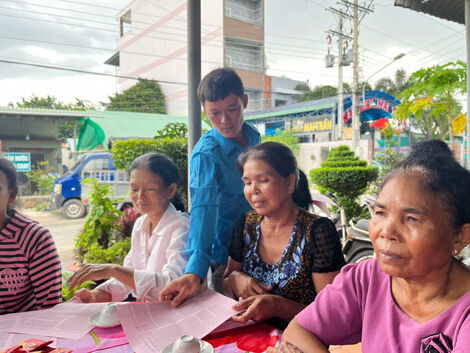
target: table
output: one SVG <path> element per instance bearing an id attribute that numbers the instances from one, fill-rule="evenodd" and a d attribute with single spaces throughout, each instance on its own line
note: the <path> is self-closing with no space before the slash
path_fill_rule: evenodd
<path id="1" fill-rule="evenodd" d="M 281 331 L 267 324 L 251 322 L 245 325 L 239 325 L 230 320 L 220 326 L 202 339 L 213 345 L 215 353 L 251 352 L 260 353 L 265 352 L 269 346 L 274 346 L 279 343 L 282 335 Z M 74 353 L 104 352 L 107 353 L 130 353 L 134 352 L 127 340 L 121 326 L 120 325 L 112 328 L 96 328 L 79 340 L 63 339 L 57 339 L 57 347 L 62 347 L 72 349 Z"/>

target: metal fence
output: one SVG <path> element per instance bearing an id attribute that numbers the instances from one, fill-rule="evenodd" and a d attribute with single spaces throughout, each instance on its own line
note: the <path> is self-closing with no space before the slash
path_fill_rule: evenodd
<path id="1" fill-rule="evenodd" d="M 18 172 L 18 182 L 19 196 L 48 195 L 50 194 L 51 189 L 46 186 L 51 185 L 53 181 L 58 175 L 51 171 L 55 168 L 49 158 L 50 158 L 50 154 L 45 151 L 39 151 L 35 152 L 30 152 L 31 160 L 31 172 Z"/>

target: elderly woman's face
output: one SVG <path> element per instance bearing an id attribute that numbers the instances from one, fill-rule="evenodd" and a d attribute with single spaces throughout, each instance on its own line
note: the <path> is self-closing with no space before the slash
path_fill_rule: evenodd
<path id="1" fill-rule="evenodd" d="M 440 203 L 429 191 L 421 189 L 419 183 L 422 177 L 416 173 L 397 174 L 388 181 L 379 194 L 369 226 L 370 237 L 374 246 L 376 256 L 384 272 L 392 276 L 410 279 L 424 278 L 440 271 L 451 261 L 453 246 L 453 241 L 456 230 L 451 227 L 451 216 L 441 201 Z"/>
<path id="2" fill-rule="evenodd" d="M 251 207 L 256 210 L 259 214 L 266 216 L 274 215 L 292 200 L 291 197 L 295 187 L 295 176 L 293 173 L 287 178 L 282 177 L 272 166 L 260 160 L 254 159 L 249 159 L 245 164 L 243 170 L 244 194 Z"/>

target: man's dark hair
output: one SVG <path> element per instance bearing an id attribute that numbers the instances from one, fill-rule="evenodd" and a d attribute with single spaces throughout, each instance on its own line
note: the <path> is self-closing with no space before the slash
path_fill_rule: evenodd
<path id="1" fill-rule="evenodd" d="M 245 92 L 242 81 L 238 75 L 233 69 L 227 68 L 218 68 L 207 74 L 200 83 L 198 89 L 198 98 L 203 106 L 206 101 L 213 102 L 224 99 L 232 93 L 243 99 Z"/>

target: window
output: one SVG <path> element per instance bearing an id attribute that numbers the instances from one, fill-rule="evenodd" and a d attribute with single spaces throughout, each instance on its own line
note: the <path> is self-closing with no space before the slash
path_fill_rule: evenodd
<path id="1" fill-rule="evenodd" d="M 128 10 L 120 19 L 120 35 L 121 37 L 125 35 L 129 32 L 130 32 L 132 28 L 131 23 L 132 25 L 131 16 L 131 10 Z"/>

